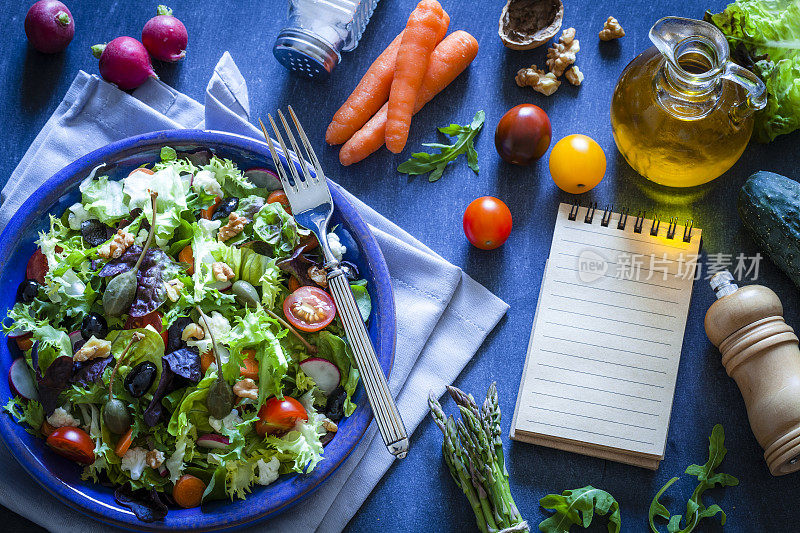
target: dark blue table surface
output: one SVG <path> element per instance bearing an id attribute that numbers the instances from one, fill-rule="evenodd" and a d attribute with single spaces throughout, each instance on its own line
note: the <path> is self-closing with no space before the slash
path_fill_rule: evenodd
<path id="1" fill-rule="evenodd" d="M 510 304 L 511 309 L 455 383 L 479 397 L 492 381 L 498 381 L 505 439 L 509 426 L 558 202 L 570 200 L 550 180 L 545 158 L 526 169 L 503 164 L 492 145 L 495 126 L 506 109 L 524 102 L 536 103 L 550 114 L 554 140 L 575 132 L 590 135 L 604 148 L 609 163 L 605 180 L 583 199 L 665 215 L 692 216 L 703 232 L 703 254 L 755 254 L 757 248 L 744 232 L 734 208 L 738 188 L 751 173 L 764 169 L 798 178 L 800 134 L 785 136 L 768 145 L 750 144 L 739 163 L 705 190 L 682 191 L 658 189 L 634 173 L 616 150 L 609 125 L 609 102 L 618 74 L 635 55 L 650 46 L 647 33 L 653 21 L 668 15 L 701 18 L 705 9 L 722 10 L 725 0 L 689 1 L 662 0 L 589 2 L 566 0 L 564 27 L 575 26 L 582 47 L 576 62 L 587 77 L 579 89 L 566 83 L 550 98 L 514 84 L 516 69 L 544 62 L 546 46 L 532 51 L 512 51 L 503 47 L 497 35 L 497 22 L 503 1 L 442 1 L 451 16 L 451 29 L 469 30 L 481 44 L 473 66 L 415 117 L 406 152 L 397 157 L 382 149 L 362 163 L 348 168 L 339 167 L 336 148 L 323 148 L 325 126 L 372 60 L 402 28 L 416 0 L 381 1 L 357 50 L 346 54 L 331 79 L 321 84 L 292 77 L 274 60 L 270 48 L 283 22 L 284 0 L 203 1 L 171 0 L 170 4 L 190 32 L 187 60 L 175 66 L 156 65 L 163 81 L 199 100 L 218 57 L 228 49 L 247 79 L 254 117 L 291 103 L 299 113 L 329 175 L 366 202 L 456 264 Z M 740 478 L 740 486 L 709 492 L 708 502 L 719 503 L 728 515 L 727 531 L 772 532 L 797 530 L 794 518 L 800 475 L 771 478 L 750 429 L 738 389 L 721 366 L 718 353 L 705 337 L 702 320 L 714 297 L 703 279 L 696 283 L 687 325 L 665 458 L 656 472 L 507 440 L 507 464 L 517 505 L 534 527 L 547 515 L 536 503 L 545 494 L 591 484 L 611 492 L 621 504 L 624 531 L 647 531 L 647 512 L 652 496 L 669 477 L 680 475 L 688 464 L 706 462 L 708 437 L 715 422 L 724 424 L 729 453 L 721 469 Z M 28 2 L 4 0 L 4 31 L 0 33 L 0 114 L 4 123 L 0 144 L 0 184 L 4 182 L 59 101 L 78 70 L 98 71 L 87 47 L 123 35 L 137 36 L 157 2 L 73 0 L 68 3 L 76 19 L 77 35 L 65 53 L 46 57 L 28 48 L 22 26 Z M 427 418 L 414 433 L 410 457 L 394 465 L 349 525 L 350 531 L 466 531 L 475 527 L 472 512 L 441 459 L 439 430 Z M 476 177 L 461 159 L 436 184 L 398 174 L 395 167 L 424 142 L 435 141 L 434 127 L 452 122 L 466 123 L 479 108 L 486 111 L 486 126 L 477 141 L 481 171 Z M 495 195 L 507 203 L 514 217 L 514 230 L 504 247 L 490 253 L 472 248 L 462 235 L 461 216 L 469 201 L 483 195 Z M 782 296 L 788 323 L 800 329 L 798 290 L 767 259 L 761 262 L 759 280 Z M 600 43 L 596 35 L 609 14 L 618 18 L 628 34 L 618 42 Z M 695 484 L 685 476 L 671 490 L 673 511 L 680 513 Z M 9 525 L 17 518 L 5 510 L 0 520 Z M 714 520 L 697 530 L 721 531 Z"/>

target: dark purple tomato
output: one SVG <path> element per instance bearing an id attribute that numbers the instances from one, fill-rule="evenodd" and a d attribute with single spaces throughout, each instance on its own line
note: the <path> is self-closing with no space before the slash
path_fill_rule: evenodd
<path id="1" fill-rule="evenodd" d="M 59 52 L 65 49 L 73 38 L 75 30 L 74 20 L 69 10 L 62 2 L 55 0 L 40 0 L 31 6 L 27 13 L 24 23 L 24 27 L 27 38 L 33 47 L 40 52 L 50 54 Z"/>
<path id="2" fill-rule="evenodd" d="M 509 163 L 524 166 L 528 165 L 542 157 L 548 149 L 552 134 L 550 121 L 546 112 L 534 104 L 521 104 L 511 109 L 502 117 L 497 126 L 495 134 L 495 146 L 502 159 Z"/>

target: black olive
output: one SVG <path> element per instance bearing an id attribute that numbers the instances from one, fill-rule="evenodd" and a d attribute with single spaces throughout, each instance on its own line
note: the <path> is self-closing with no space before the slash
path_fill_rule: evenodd
<path id="1" fill-rule="evenodd" d="M 86 315 L 83 320 L 81 326 L 81 336 L 87 340 L 94 336 L 99 339 L 104 339 L 108 332 L 107 322 L 103 316 L 93 312 Z"/>
<path id="2" fill-rule="evenodd" d="M 216 220 L 220 220 L 229 216 L 232 212 L 236 210 L 238 206 L 239 200 L 237 197 L 231 197 L 223 199 L 211 217 L 212 221 Z"/>
<path id="3" fill-rule="evenodd" d="M 27 304 L 31 303 L 37 296 L 40 285 L 36 280 L 26 279 L 19 285 L 17 293 L 17 301 Z"/>
<path id="4" fill-rule="evenodd" d="M 157 372 L 156 366 L 152 362 L 146 361 L 137 365 L 129 372 L 124 381 L 124 387 L 134 398 L 138 398 L 144 395 L 154 382 Z"/>
<path id="5" fill-rule="evenodd" d="M 193 322 L 189 317 L 179 317 L 168 327 L 168 335 L 165 352 L 167 354 L 171 353 L 186 346 L 186 342 L 182 340 L 182 333 L 186 326 Z"/>
<path id="6" fill-rule="evenodd" d="M 84 240 L 90 245 L 94 247 L 101 245 L 114 235 L 115 231 L 114 229 L 96 219 L 90 219 L 82 222 L 81 227 L 81 234 Z"/>
<path id="7" fill-rule="evenodd" d="M 337 422 L 344 417 L 344 404 L 347 397 L 347 393 L 342 386 L 338 386 L 328 397 L 325 409 L 325 416 L 334 422 Z"/>

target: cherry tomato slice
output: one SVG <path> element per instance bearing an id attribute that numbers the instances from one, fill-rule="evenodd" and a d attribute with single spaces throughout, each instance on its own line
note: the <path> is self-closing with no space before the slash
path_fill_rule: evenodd
<path id="1" fill-rule="evenodd" d="M 80 428 L 67 426 L 56 428 L 47 438 L 46 442 L 56 453 L 81 464 L 91 464 L 95 461 L 94 450 L 94 443 L 90 436 Z"/>
<path id="2" fill-rule="evenodd" d="M 45 284 L 45 276 L 48 271 L 48 264 L 46 258 L 39 248 L 37 248 L 28 261 L 26 269 L 26 278 L 34 280 L 41 284 Z"/>
<path id="3" fill-rule="evenodd" d="M 309 286 L 304 286 L 297 289 L 284 300 L 283 307 L 284 314 L 289 322 L 298 329 L 308 332 L 313 332 L 321 330 L 331 323 L 335 315 L 335 305 L 331 297 L 321 288 Z"/>
<path id="4" fill-rule="evenodd" d="M 470 203 L 464 214 L 463 221 L 463 227 L 465 235 L 472 244 L 480 249 L 489 250 L 499 247 L 508 239 L 512 226 L 512 216 L 506 204 L 494 197 L 486 196 L 477 199 Z"/>
<path id="5" fill-rule="evenodd" d="M 284 208 L 287 213 L 292 214 L 291 207 L 288 198 L 283 190 L 276 190 L 271 193 L 267 198 L 267 203 L 280 203 Z"/>
<path id="6" fill-rule="evenodd" d="M 287 431 L 294 427 L 298 420 L 308 421 L 308 415 L 302 404 L 295 399 L 285 395 L 284 400 L 280 400 L 276 397 L 272 397 L 267 400 L 261 408 L 258 413 L 259 420 L 256 421 L 255 428 L 257 433 L 262 436 L 268 433 L 272 434 Z"/>
<path id="7" fill-rule="evenodd" d="M 138 317 L 129 316 L 124 325 L 124 329 L 137 329 L 144 328 L 148 325 L 151 325 L 156 331 L 160 333 L 165 344 L 167 343 L 167 331 L 163 329 L 162 314 L 158 311 L 154 311 L 146 315 Z"/>

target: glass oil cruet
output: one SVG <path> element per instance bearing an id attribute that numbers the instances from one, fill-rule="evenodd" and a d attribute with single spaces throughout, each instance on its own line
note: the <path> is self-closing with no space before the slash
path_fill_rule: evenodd
<path id="1" fill-rule="evenodd" d="M 662 185 L 676 187 L 691 187 L 711 181 L 726 171 L 739 159 L 749 140 L 753 129 L 753 113 L 766 105 L 765 85 L 757 76 L 729 59 L 729 46 L 723 34 L 711 24 L 701 21 L 675 17 L 665 17 L 656 22 L 649 32 L 649 37 L 655 45 L 632 60 L 621 74 L 613 95 L 611 110 L 612 130 L 618 149 L 632 167 L 643 176 Z"/>

